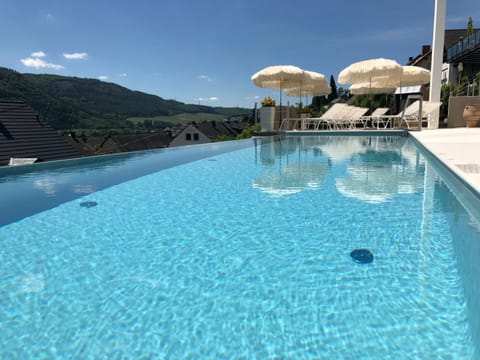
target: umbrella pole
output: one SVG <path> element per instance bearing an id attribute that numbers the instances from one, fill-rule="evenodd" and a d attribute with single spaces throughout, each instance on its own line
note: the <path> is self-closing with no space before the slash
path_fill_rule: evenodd
<path id="1" fill-rule="evenodd" d="M 280 113 L 279 115 L 280 119 L 280 124 L 282 121 L 282 88 L 280 85 L 280 109 L 279 107 Z"/>
<path id="2" fill-rule="evenodd" d="M 370 114 L 372 113 L 372 104 L 373 100 L 372 93 L 372 86 L 371 77 L 370 80 L 370 84 L 369 82 L 370 87 L 369 92 L 370 98 L 370 102 L 369 106 Z"/>

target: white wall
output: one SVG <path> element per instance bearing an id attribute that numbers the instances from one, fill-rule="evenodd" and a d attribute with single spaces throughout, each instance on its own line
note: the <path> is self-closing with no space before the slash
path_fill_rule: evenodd
<path id="1" fill-rule="evenodd" d="M 177 135 L 174 139 L 170 142 L 169 147 L 183 146 L 188 145 L 208 143 L 212 141 L 194 126 L 190 124 L 179 133 Z M 194 140 L 196 139 L 195 133 L 198 137 L 198 140 Z M 190 140 L 187 139 L 189 133 Z"/>

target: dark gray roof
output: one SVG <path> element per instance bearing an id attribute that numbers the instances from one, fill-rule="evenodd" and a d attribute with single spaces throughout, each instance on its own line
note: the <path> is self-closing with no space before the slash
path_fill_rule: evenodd
<path id="1" fill-rule="evenodd" d="M 163 132 L 157 132 L 155 133 L 140 134 L 120 135 L 116 135 L 112 136 L 113 141 L 117 143 L 119 148 L 123 151 L 133 151 L 144 150 L 169 147 L 168 146 L 170 138 Z"/>
<path id="2" fill-rule="evenodd" d="M 251 125 L 247 122 L 243 121 L 227 121 L 222 123 L 227 127 L 231 128 L 232 130 L 238 134 L 239 134 L 245 129 Z"/>
<path id="3" fill-rule="evenodd" d="M 244 128 L 248 127 L 248 123 L 244 122 L 233 122 L 225 121 L 227 122 L 217 121 L 206 121 L 208 122 L 195 123 L 194 126 L 198 129 L 206 136 L 212 140 L 218 139 L 221 136 L 225 136 L 234 137 L 241 133 Z"/>
<path id="4" fill-rule="evenodd" d="M 65 137 L 71 144 L 73 146 L 85 156 L 108 154 L 123 152 L 148 150 L 168 147 L 170 139 L 163 131 L 153 133 L 131 134 L 119 135 L 97 136 L 74 135 L 76 134 L 70 132 L 70 136 Z"/>
<path id="5" fill-rule="evenodd" d="M 38 158 L 38 161 L 47 161 L 78 157 L 82 156 L 79 152 L 69 144 L 53 129 L 45 122 L 41 121 L 36 113 L 22 101 L 14 100 L 0 100 L 0 166 L 8 165 L 10 158 Z"/>

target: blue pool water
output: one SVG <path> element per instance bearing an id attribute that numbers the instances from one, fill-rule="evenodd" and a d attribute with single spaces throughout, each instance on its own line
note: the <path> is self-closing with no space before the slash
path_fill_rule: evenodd
<path id="1" fill-rule="evenodd" d="M 182 157 L 195 156 L 191 162 L 165 162 L 175 151 L 140 153 L 116 163 L 102 157 L 95 166 L 67 163 L 56 169 L 28 168 L 26 172 L 0 176 L 0 193 L 8 199 L 13 218 L 2 210 L 0 236 L 0 359 L 74 358 L 83 359 L 216 358 L 461 359 L 480 358 L 480 221 L 462 189 L 451 191 L 454 180 L 441 176 L 441 170 L 407 137 L 292 136 L 276 140 L 268 138 L 182 149 Z M 349 256 L 353 249 L 369 248 L 375 260 L 367 264 L 357 263 Z M 33 204 L 20 211 L 26 198 Z M 93 206 L 80 206 L 87 201 Z"/>

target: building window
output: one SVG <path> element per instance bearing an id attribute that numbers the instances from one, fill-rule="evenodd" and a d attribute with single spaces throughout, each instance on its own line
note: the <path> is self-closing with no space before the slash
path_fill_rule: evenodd
<path id="1" fill-rule="evenodd" d="M 192 140 L 191 139 L 191 133 L 186 133 L 186 135 L 185 139 L 188 141 Z"/>
<path id="2" fill-rule="evenodd" d="M 195 141 L 199 141 L 199 134 L 198 133 L 194 133 L 193 136 L 193 140 Z"/>

